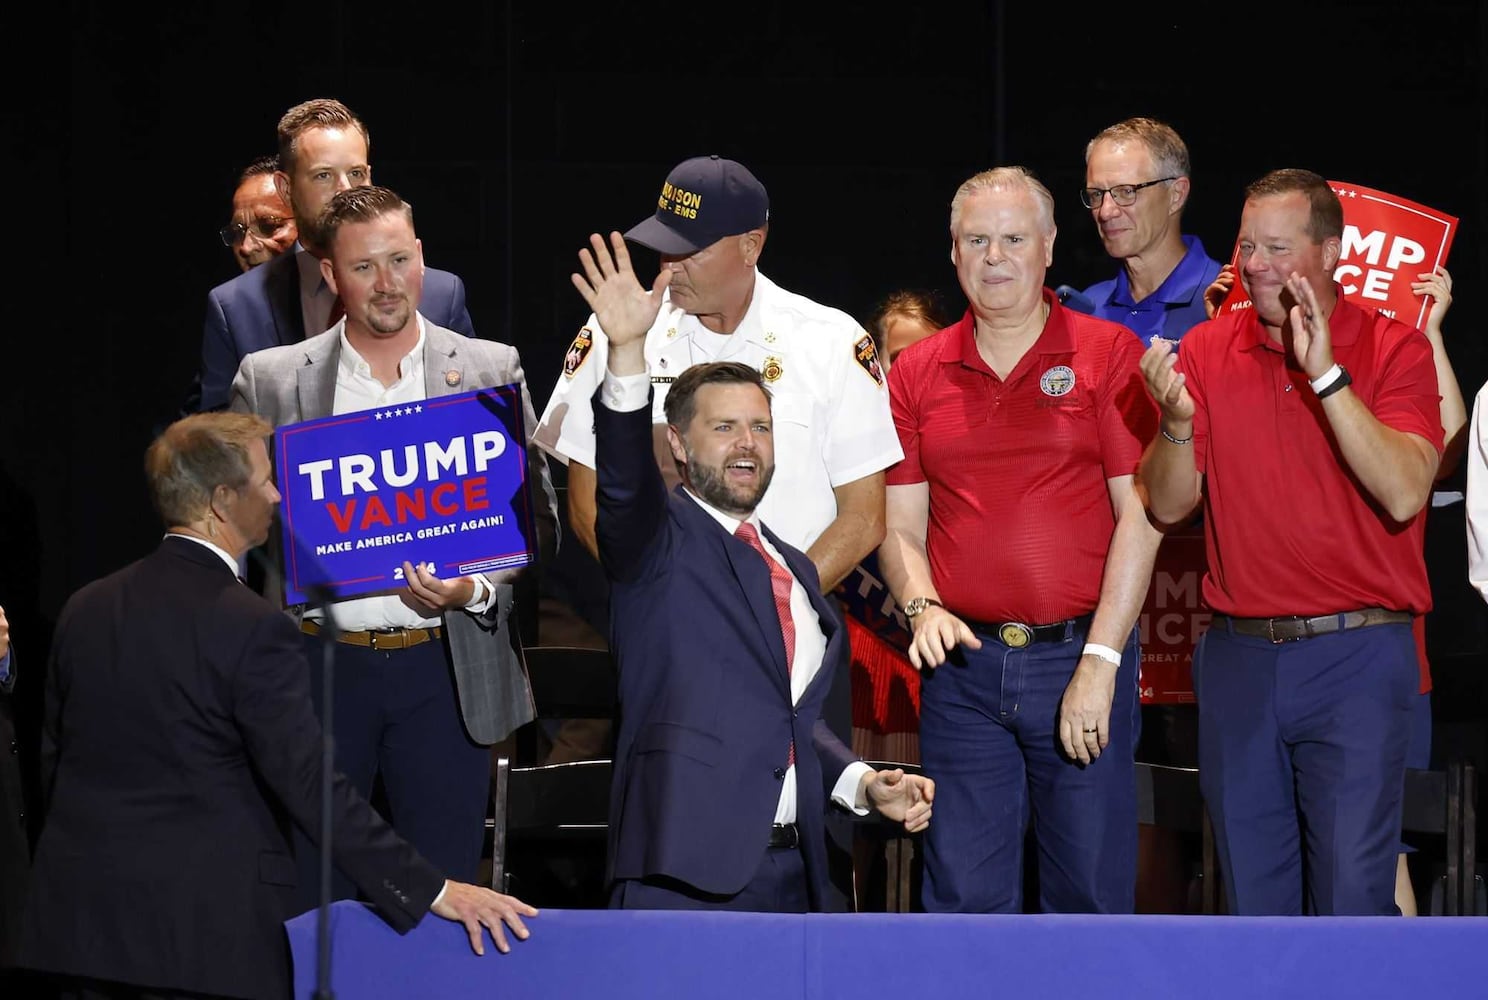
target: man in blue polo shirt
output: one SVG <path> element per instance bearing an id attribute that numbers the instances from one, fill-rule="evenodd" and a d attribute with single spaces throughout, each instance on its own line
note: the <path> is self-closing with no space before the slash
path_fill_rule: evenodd
<path id="1" fill-rule="evenodd" d="M 1091 211 L 1105 250 L 1122 265 L 1115 278 L 1095 284 L 1083 291 L 1093 315 L 1128 326 L 1148 346 L 1154 336 L 1178 341 L 1188 329 L 1206 319 L 1202 293 L 1220 272 L 1221 264 L 1207 256 L 1198 238 L 1181 234 L 1180 220 L 1190 192 L 1189 157 L 1185 143 L 1169 125 L 1149 118 L 1136 116 L 1106 128 L 1090 141 L 1086 150 L 1086 185 L 1080 199 Z M 1079 308 L 1079 303 L 1067 300 L 1066 305 Z"/>
<path id="2" fill-rule="evenodd" d="M 1149 347 L 1154 336 L 1179 341 L 1190 328 L 1206 320 L 1203 293 L 1220 272 L 1221 263 L 1208 257 L 1197 237 L 1183 235 L 1179 224 L 1191 190 L 1189 153 L 1181 137 L 1168 124 L 1146 117 L 1133 117 L 1109 126 L 1091 139 L 1086 148 L 1086 181 L 1080 199 L 1090 210 L 1106 252 L 1121 264 L 1115 277 L 1086 288 L 1083 302 L 1075 295 L 1063 304 L 1127 326 Z M 1153 826 L 1142 826 L 1139 837 L 1137 912 L 1186 912 L 1188 856 L 1194 849 L 1175 833 Z M 1143 704 L 1141 713 L 1142 731 L 1135 756 L 1142 762 L 1184 767 L 1197 767 L 1197 713 L 1193 704 Z M 1193 547 L 1194 569 L 1202 578 L 1203 567 L 1200 549 Z M 1150 588 L 1145 611 L 1152 611 L 1155 595 Z M 1197 524 L 1185 530 L 1200 532 Z"/>

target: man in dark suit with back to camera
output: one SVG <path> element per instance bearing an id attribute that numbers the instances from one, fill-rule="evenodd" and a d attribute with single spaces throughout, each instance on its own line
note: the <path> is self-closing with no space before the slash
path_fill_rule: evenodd
<path id="1" fill-rule="evenodd" d="M 289 916 L 295 866 L 290 854 L 289 823 L 315 835 L 319 830 L 322 738 L 311 706 L 307 667 L 295 623 L 235 578 L 239 558 L 266 539 L 278 497 L 266 448 L 270 425 L 249 414 L 200 414 L 175 422 L 150 446 L 145 462 L 153 501 L 168 529 L 155 553 L 75 593 L 59 617 L 48 680 L 41 767 L 46 810 L 28 894 L 20 965 L 58 976 L 64 997 L 289 997 L 289 954 L 282 924 Z M 340 773 L 333 774 L 333 856 L 396 930 L 406 933 L 429 911 L 464 924 L 476 953 L 484 953 L 482 925 L 507 952 L 504 926 L 525 939 L 523 918 L 537 912 L 514 898 L 445 878 L 383 822 Z"/>
<path id="2" fill-rule="evenodd" d="M 316 220 L 337 191 L 371 185 L 370 134 L 360 119 L 340 101 L 316 98 L 290 108 L 278 124 L 279 170 L 273 175 L 281 197 L 292 209 L 300 239 L 293 249 L 213 289 L 208 295 L 198 384 L 183 408 L 186 412 L 221 410 L 229 404 L 231 383 L 243 358 L 254 351 L 305 340 L 333 326 L 342 313 L 337 296 L 321 274 L 320 260 L 330 253 L 314 229 Z M 421 310 L 432 323 L 473 338 L 464 285 L 459 276 L 433 268 L 424 269 Z"/>
<path id="3" fill-rule="evenodd" d="M 929 824 L 934 783 L 896 770 L 875 772 L 839 741 L 818 717 L 834 671 L 846 669 L 847 635 L 837 605 L 821 596 L 816 569 L 807 557 L 760 524 L 755 509 L 775 470 L 770 398 L 758 370 L 730 361 L 691 366 L 672 383 L 666 404 L 668 442 L 683 483 L 668 497 L 652 446 L 649 373 L 643 346 L 673 272 L 664 268 L 649 293 L 636 281 L 622 236 L 612 233 L 613 259 L 597 233 L 580 256 L 585 275 L 572 278 L 610 338 L 607 373 L 595 397 L 598 548 L 611 585 L 611 637 L 619 671 L 621 708 L 610 822 L 611 905 L 626 908 L 802 912 L 821 909 L 827 884 L 825 822 L 828 800 L 862 815 L 870 805 L 913 832 Z"/>

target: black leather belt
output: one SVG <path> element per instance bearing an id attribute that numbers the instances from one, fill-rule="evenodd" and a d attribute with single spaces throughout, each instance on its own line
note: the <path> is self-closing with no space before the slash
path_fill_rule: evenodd
<path id="1" fill-rule="evenodd" d="M 396 628 L 347 632 L 339 632 L 336 637 L 337 642 L 383 651 L 404 649 L 438 639 L 442 636 L 442 627 L 436 626 L 431 628 Z M 323 630 L 318 622 L 306 619 L 301 621 L 301 630 L 310 635 L 317 635 Z"/>
<path id="2" fill-rule="evenodd" d="M 1062 621 L 1040 625 L 1032 625 L 1014 621 L 989 623 L 966 618 L 962 619 L 973 631 L 993 637 L 1008 647 L 1016 649 L 1040 642 L 1064 642 L 1088 628 L 1093 617 L 1092 613 Z"/>
<path id="3" fill-rule="evenodd" d="M 1213 614 L 1212 625 L 1236 634 L 1265 638 L 1276 644 L 1304 639 L 1351 629 L 1390 623 L 1410 623 L 1412 613 L 1372 607 L 1329 615 L 1311 617 L 1239 618 L 1223 614 Z"/>
<path id="4" fill-rule="evenodd" d="M 768 848 L 793 849 L 799 845 L 799 836 L 798 829 L 795 823 L 772 825 L 768 844 Z"/>

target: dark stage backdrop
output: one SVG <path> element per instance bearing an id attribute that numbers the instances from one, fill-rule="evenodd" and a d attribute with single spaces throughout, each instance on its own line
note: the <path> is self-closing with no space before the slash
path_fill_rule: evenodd
<path id="1" fill-rule="evenodd" d="M 1112 272 L 1079 199 L 1085 141 L 1101 127 L 1132 114 L 1171 121 L 1191 146 L 1195 188 L 1185 227 L 1222 258 L 1232 245 L 1244 184 L 1273 167 L 1300 166 L 1411 198 L 1462 217 L 1451 265 L 1458 293 L 1446 331 L 1469 400 L 1484 379 L 1488 286 L 1482 235 L 1488 216 L 1488 18 L 1474 2 L 1106 6 L 1048 3 L 922 3 L 874 13 L 861 4 L 474 3 L 275 3 L 59 6 L 53 38 L 70 50 L 36 81 L 35 103 L 10 102 L 13 209 L 28 238 L 12 241 L 66 291 L 11 287 L 12 296 L 39 304 L 31 329 L 12 329 L 0 380 L 0 497 L 5 515 L 0 600 L 14 610 L 20 648 L 37 651 L 69 592 L 149 550 L 158 534 L 139 471 L 147 441 L 171 417 L 197 362 L 205 293 L 237 271 L 218 239 L 238 167 L 273 148 L 275 123 L 287 106 L 318 95 L 344 99 L 370 126 L 375 179 L 413 201 L 428 263 L 463 275 L 478 333 L 518 345 L 540 411 L 585 308 L 567 279 L 589 231 L 628 227 L 646 215 L 671 164 L 713 151 L 749 163 L 771 192 L 773 224 L 762 267 L 785 286 L 863 317 L 882 293 L 905 284 L 939 288 L 956 311 L 963 306 L 948 258 L 948 201 L 962 178 L 1000 162 L 1032 166 L 1058 196 L 1060 233 L 1049 283 L 1082 286 Z M 1460 515 L 1444 529 L 1438 592 L 1454 652 L 1482 652 L 1482 608 L 1461 577 Z"/>

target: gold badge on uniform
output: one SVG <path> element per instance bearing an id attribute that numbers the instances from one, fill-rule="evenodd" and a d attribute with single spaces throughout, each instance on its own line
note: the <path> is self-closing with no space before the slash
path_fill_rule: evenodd
<path id="1" fill-rule="evenodd" d="M 1032 632 L 1026 625 L 1016 622 L 1003 623 L 999 630 L 999 637 L 1006 646 L 1016 649 L 1026 647 L 1032 641 Z"/>
<path id="2" fill-rule="evenodd" d="M 777 356 L 771 355 L 767 356 L 761 369 L 761 374 L 764 381 L 768 383 L 774 383 L 783 376 L 783 366 L 781 358 Z"/>
<path id="3" fill-rule="evenodd" d="M 877 357 L 877 351 L 875 343 L 870 335 L 866 334 L 853 345 L 854 357 L 859 366 L 881 387 L 884 383 L 884 374 Z"/>
<path id="4" fill-rule="evenodd" d="M 563 378 L 571 380 L 587 358 L 593 345 L 593 335 L 589 328 L 585 327 L 580 330 L 566 353 L 563 366 Z"/>
<path id="5" fill-rule="evenodd" d="M 775 343 L 776 339 L 776 335 L 772 332 L 767 332 L 764 337 L 765 343 Z"/>

